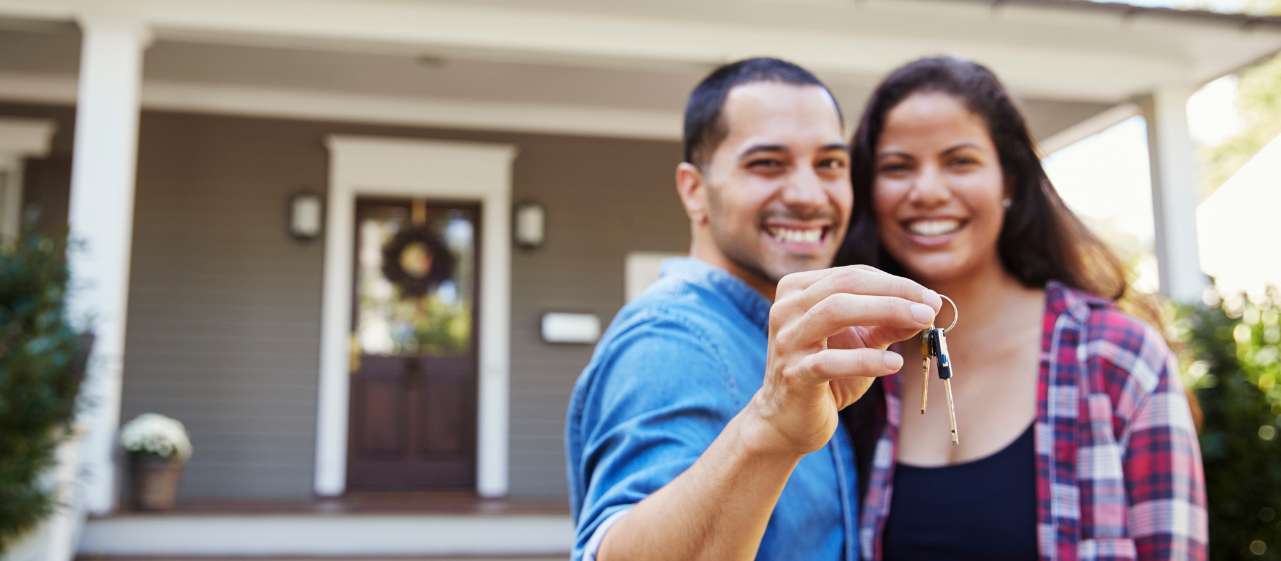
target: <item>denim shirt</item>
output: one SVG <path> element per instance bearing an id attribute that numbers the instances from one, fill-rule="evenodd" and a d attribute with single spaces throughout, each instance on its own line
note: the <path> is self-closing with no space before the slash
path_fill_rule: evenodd
<path id="1" fill-rule="evenodd" d="M 576 383 L 569 406 L 566 429 L 567 465 L 572 514 L 577 528 L 572 561 L 593 560 L 604 530 L 631 507 L 687 470 L 761 387 L 765 369 L 770 301 L 730 273 L 697 260 L 684 258 L 664 261 L 659 282 L 620 311 L 596 347 L 593 358 Z M 757 560 L 857 560 L 857 483 L 853 453 L 847 432 L 842 425 L 825 447 L 802 458 L 787 483 L 770 518 L 757 555 Z"/>

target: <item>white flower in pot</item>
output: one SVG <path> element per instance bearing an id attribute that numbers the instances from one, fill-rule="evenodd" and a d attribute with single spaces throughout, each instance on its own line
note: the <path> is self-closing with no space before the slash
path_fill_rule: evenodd
<path id="1" fill-rule="evenodd" d="M 129 453 L 134 508 L 145 510 L 165 510 L 173 507 L 184 462 L 192 455 L 192 447 L 183 423 L 166 416 L 147 412 L 124 424 L 120 432 L 119 440 L 122 448 Z"/>

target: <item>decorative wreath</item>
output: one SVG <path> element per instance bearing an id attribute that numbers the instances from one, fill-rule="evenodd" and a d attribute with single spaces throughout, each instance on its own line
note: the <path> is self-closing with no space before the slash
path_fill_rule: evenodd
<path id="1" fill-rule="evenodd" d="M 383 248 L 383 261 L 382 272 L 386 278 L 401 289 L 402 297 L 420 297 L 452 276 L 455 264 L 453 255 L 443 243 L 425 225 L 400 231 Z M 402 261 L 404 251 L 414 243 L 422 244 L 430 264 L 425 274 L 418 275 L 405 270 Z"/>

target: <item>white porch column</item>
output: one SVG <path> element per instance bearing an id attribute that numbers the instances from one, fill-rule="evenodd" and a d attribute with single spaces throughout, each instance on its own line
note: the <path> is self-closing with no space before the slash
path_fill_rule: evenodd
<path id="1" fill-rule="evenodd" d="M 0 239 L 15 239 L 19 233 L 22 219 L 23 158 L 42 157 L 47 155 L 57 125 L 51 120 L 21 119 L 9 119 L 0 119 Z"/>
<path id="2" fill-rule="evenodd" d="M 1196 228 L 1196 211 L 1200 198 L 1195 149 L 1190 135 L 1187 114 L 1187 101 L 1196 88 L 1180 85 L 1158 87 L 1142 103 L 1147 124 L 1152 184 L 1156 251 L 1162 295 L 1180 302 L 1195 302 L 1199 300 L 1209 280 L 1200 269 Z"/>
<path id="3" fill-rule="evenodd" d="M 88 428 L 82 451 L 83 464 L 87 473 L 85 507 L 91 513 L 103 513 L 113 508 L 116 489 L 112 458 L 119 417 L 133 215 L 134 189 L 143 51 L 151 37 L 142 19 L 118 15 L 81 17 L 82 42 L 69 213 L 71 236 L 85 246 L 72 252 L 69 259 L 73 285 L 67 312 L 73 322 L 89 321 L 96 338 L 83 393 L 90 404 L 82 415 Z"/>

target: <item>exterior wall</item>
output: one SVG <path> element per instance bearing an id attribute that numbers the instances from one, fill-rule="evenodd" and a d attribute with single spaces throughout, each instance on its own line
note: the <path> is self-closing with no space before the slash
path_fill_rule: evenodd
<path id="1" fill-rule="evenodd" d="M 323 241 L 297 242 L 286 231 L 287 198 L 298 189 L 325 192 L 329 158 L 321 140 L 330 133 L 511 143 L 521 149 L 513 168 L 513 200 L 542 202 L 547 211 L 546 245 L 536 250 L 514 250 L 512 271 L 511 433 L 510 486 L 513 497 L 562 499 L 566 496 L 562 437 L 566 402 L 573 382 L 590 357 L 592 346 L 552 346 L 538 339 L 539 316 L 546 311 L 590 311 L 608 322 L 624 301 L 624 255 L 630 251 L 686 251 L 689 243 L 688 225 L 671 183 L 680 148 L 676 143 L 557 136 L 464 132 L 144 111 L 141 124 L 122 421 L 148 411 L 175 416 L 188 426 L 196 451 L 184 474 L 181 498 L 308 498 L 312 494 L 319 344 Z M 72 109 L 0 104 L 0 115 L 55 116 L 69 123 L 59 134 L 52 160 L 69 161 Z M 64 203 L 69 182 L 48 181 L 28 189 L 36 199 Z M 64 209 L 52 219 L 65 225 Z"/>

